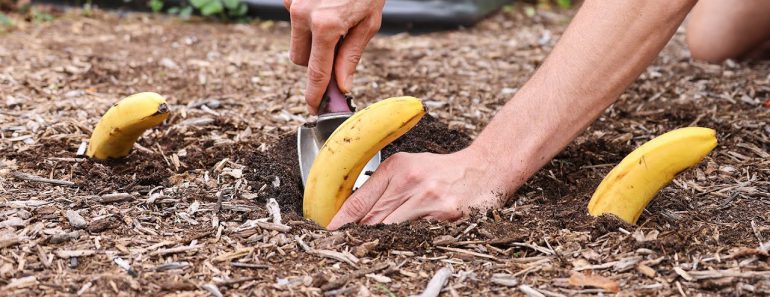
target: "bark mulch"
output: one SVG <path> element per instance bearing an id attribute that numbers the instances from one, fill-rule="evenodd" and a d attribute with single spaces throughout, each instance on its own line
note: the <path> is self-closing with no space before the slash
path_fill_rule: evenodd
<path id="1" fill-rule="evenodd" d="M 59 12 L 52 22 L 29 22 L 13 14 L 18 26 L 0 35 L 0 296 L 66 295 L 235 296 L 296 295 L 407 295 L 421 293 L 435 274 L 446 295 L 554 296 L 619 292 L 624 295 L 770 295 L 770 62 L 729 62 L 719 65 L 691 62 L 680 31 L 657 59 L 611 108 L 513 196 L 504 208 L 451 222 L 419 221 L 395 225 L 351 226 L 331 233 L 301 218 L 302 189 L 295 154 L 294 131 L 307 117 L 303 103 L 304 69 L 289 63 L 289 25 L 284 22 L 259 21 L 242 25 L 179 20 L 155 15 L 96 12 Z M 367 49 L 355 80 L 354 96 L 361 106 L 385 97 L 411 95 L 424 99 L 431 112 L 417 127 L 385 150 L 387 156 L 399 151 L 446 153 L 463 149 L 540 64 L 566 26 L 572 12 L 540 12 L 532 16 L 513 10 L 499 13 L 471 29 L 417 35 L 399 34 L 376 37 Z M 586 214 L 587 201 L 604 175 L 629 152 L 653 137 L 673 129 L 693 125 L 716 128 L 720 144 L 701 164 L 680 175 L 652 201 L 635 227 L 609 217 L 593 218 Z M 102 162 L 78 158 L 76 153 L 103 112 L 119 98 L 145 90 L 167 95 L 173 114 L 161 127 L 145 135 L 128 159 Z"/>

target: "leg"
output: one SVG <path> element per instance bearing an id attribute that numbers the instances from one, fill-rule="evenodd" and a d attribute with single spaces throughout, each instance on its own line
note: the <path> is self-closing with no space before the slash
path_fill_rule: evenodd
<path id="1" fill-rule="evenodd" d="M 692 11 L 688 21 L 686 39 L 691 52 L 694 59 L 705 60 L 711 62 L 720 62 L 732 58 L 744 58 L 763 47 L 770 39 L 770 1 L 764 0 L 744 0 L 736 1 L 714 0 L 700 0 Z"/>

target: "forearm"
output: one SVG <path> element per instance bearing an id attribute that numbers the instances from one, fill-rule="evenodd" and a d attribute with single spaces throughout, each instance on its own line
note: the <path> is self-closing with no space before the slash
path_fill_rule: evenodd
<path id="1" fill-rule="evenodd" d="M 531 78 L 490 122 L 471 147 L 485 156 L 496 159 L 490 169 L 500 180 L 499 186 L 504 191 L 512 191 L 551 159 L 598 117 L 649 64 L 670 39 L 696 1 L 646 0 L 605 1 L 587 0 L 547 59 Z"/>

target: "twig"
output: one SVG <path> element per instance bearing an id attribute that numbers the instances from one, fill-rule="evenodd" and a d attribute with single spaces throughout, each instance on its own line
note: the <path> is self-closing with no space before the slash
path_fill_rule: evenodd
<path id="1" fill-rule="evenodd" d="M 435 297 L 439 295 L 443 287 L 451 275 L 452 273 L 450 267 L 444 267 L 439 269 L 429 282 L 422 294 L 418 295 L 421 297 Z"/>
<path id="2" fill-rule="evenodd" d="M 195 250 L 200 248 L 204 245 L 196 245 L 192 246 L 182 246 L 173 248 L 163 249 L 157 250 L 149 254 L 152 256 L 158 255 L 161 256 L 165 255 L 170 254 L 185 252 Z"/>
<path id="3" fill-rule="evenodd" d="M 270 230 L 281 232 L 288 232 L 292 229 L 291 227 L 286 225 L 267 222 L 256 222 L 256 223 L 260 228 Z"/>
<path id="4" fill-rule="evenodd" d="M 376 265 L 370 268 L 362 269 L 355 271 L 335 280 L 321 286 L 322 291 L 327 291 L 331 290 L 336 289 L 345 285 L 349 281 L 358 278 L 367 274 L 378 272 L 389 267 L 394 268 L 390 264 L 382 263 L 383 264 Z"/>
<path id="5" fill-rule="evenodd" d="M 13 172 L 12 174 L 15 178 L 23 180 L 32 182 L 47 183 L 64 186 L 74 187 L 75 183 L 73 182 L 62 180 L 45 178 L 29 174 L 18 172 Z"/>
<path id="6" fill-rule="evenodd" d="M 241 263 L 242 262 L 231 262 L 231 266 L 233 267 L 240 268 L 262 269 L 266 269 L 270 267 L 269 266 L 264 264 Z"/>
<path id="7" fill-rule="evenodd" d="M 109 203 L 120 202 L 133 199 L 134 198 L 131 194 L 127 193 L 113 193 L 111 194 L 106 194 L 101 196 L 98 200 L 101 203 Z"/>
<path id="8" fill-rule="evenodd" d="M 206 290 L 210 292 L 214 297 L 223 297 L 223 296 L 219 289 L 213 284 L 205 284 L 207 285 L 202 285 L 201 288 Z"/>
<path id="9" fill-rule="evenodd" d="M 462 249 L 457 248 L 447 247 L 437 246 L 436 248 L 448 251 L 462 253 L 479 257 L 493 260 L 498 261 L 496 257 L 486 254 L 479 253 Z"/>
<path id="10" fill-rule="evenodd" d="M 217 282 L 217 285 L 227 287 L 237 284 L 241 283 L 258 279 L 260 277 L 243 277 L 245 278 L 231 279 L 219 282 Z"/>
<path id="11" fill-rule="evenodd" d="M 532 297 L 544 297 L 546 296 L 533 288 L 527 285 L 521 285 L 517 287 L 519 288 L 519 290 L 526 295 Z"/>

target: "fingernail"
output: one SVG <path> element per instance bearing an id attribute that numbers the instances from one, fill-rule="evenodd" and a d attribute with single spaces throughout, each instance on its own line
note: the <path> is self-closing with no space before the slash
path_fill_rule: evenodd
<path id="1" fill-rule="evenodd" d="M 352 86 L 352 76 L 349 76 L 345 81 L 343 84 L 343 93 L 347 93 L 351 92 Z"/>

